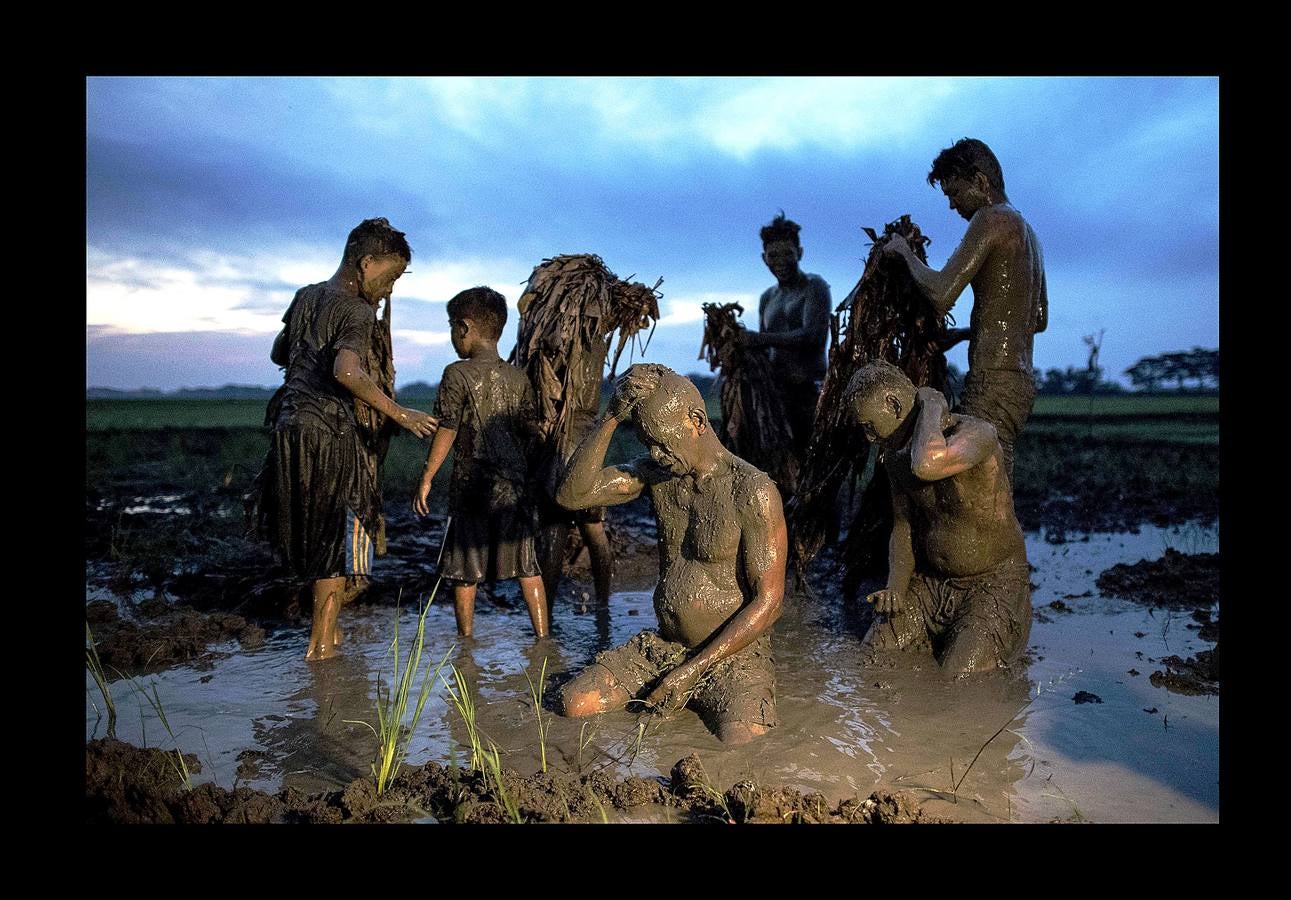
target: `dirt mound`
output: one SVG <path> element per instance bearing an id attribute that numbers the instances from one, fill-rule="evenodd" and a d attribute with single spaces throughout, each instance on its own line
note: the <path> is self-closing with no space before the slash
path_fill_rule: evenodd
<path id="1" fill-rule="evenodd" d="M 1154 686 L 1163 687 L 1172 692 L 1188 695 L 1218 695 L 1220 676 L 1220 653 L 1218 643 L 1213 650 L 1204 650 L 1185 660 L 1175 654 L 1158 660 L 1167 668 L 1152 673 L 1149 680 Z"/>
<path id="2" fill-rule="evenodd" d="M 292 787 L 273 795 L 243 787 L 231 791 L 210 783 L 185 791 L 174 768 L 175 756 L 156 749 L 140 749 L 114 739 L 94 740 L 86 744 L 86 821 L 93 823 L 360 823 L 405 822 L 430 816 L 444 823 L 502 823 L 513 821 L 495 786 L 480 775 L 431 763 L 403 770 L 381 797 L 370 778 L 358 778 L 343 789 L 307 796 Z M 618 781 L 602 771 L 584 775 L 554 771 L 527 776 L 504 770 L 502 777 L 503 793 L 523 822 L 607 822 L 609 809 L 624 811 L 649 805 L 677 809 L 682 820 L 739 823 L 841 823 L 900 824 L 940 821 L 921 812 L 917 799 L 908 792 L 875 791 L 867 799 L 849 798 L 829 807 L 823 795 L 740 782 L 723 793 L 711 787 L 696 755 L 677 762 L 671 784 L 632 776 Z M 201 771 L 196 757 L 185 756 L 190 772 Z"/>
<path id="3" fill-rule="evenodd" d="M 1219 600 L 1220 554 L 1185 554 L 1173 549 L 1167 549 L 1163 557 L 1157 560 L 1141 560 L 1134 564 L 1118 564 L 1100 573 L 1096 584 L 1103 594 L 1125 598 L 1141 604 L 1171 608 L 1208 608 Z"/>
<path id="4" fill-rule="evenodd" d="M 163 601 L 149 601 L 140 606 L 139 613 L 154 620 L 146 625 L 123 620 L 114 612 L 109 618 L 104 608 L 105 600 L 87 604 L 87 617 L 92 623 L 99 656 L 105 669 L 115 669 L 127 673 L 145 668 L 190 660 L 203 655 L 211 643 L 237 639 L 244 649 L 253 649 L 264 644 L 265 633 L 262 628 L 235 614 L 219 612 L 206 614 L 186 607 L 173 607 Z"/>

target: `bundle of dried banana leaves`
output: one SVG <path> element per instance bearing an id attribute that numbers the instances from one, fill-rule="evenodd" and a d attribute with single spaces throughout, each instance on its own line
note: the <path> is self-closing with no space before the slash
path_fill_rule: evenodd
<path id="1" fill-rule="evenodd" d="M 867 463 L 865 436 L 844 421 L 844 395 L 854 372 L 866 362 L 882 358 L 900 367 L 917 387 L 929 385 L 944 391 L 948 372 L 941 347 L 949 317 L 937 314 L 902 259 L 882 254 L 884 246 L 897 235 L 906 239 L 918 258 L 926 264 L 925 246 L 930 242 L 906 214 L 885 226 L 882 235 L 864 227 L 872 243 L 861 278 L 833 314 L 828 366 L 811 441 L 799 477 L 799 490 L 788 510 L 794 566 L 801 576 L 826 543 L 835 540 L 843 485 L 864 473 Z M 890 497 L 885 472 L 877 465 L 851 524 L 843 553 L 846 569 L 843 586 L 851 593 L 862 576 L 881 570 L 886 566 L 886 544 L 891 521 Z"/>
<path id="2" fill-rule="evenodd" d="M 369 466 L 378 499 L 382 493 L 381 475 L 391 438 L 399 428 L 382 413 L 356 397 L 354 403 L 359 435 L 367 451 L 365 463 Z M 395 400 L 395 371 L 393 360 L 391 322 L 392 316 L 391 297 L 385 297 L 383 315 L 375 322 L 365 364 L 369 376 L 383 394 Z M 377 533 L 374 537 L 374 556 L 383 557 L 387 552 L 386 524 L 383 511 L 379 517 Z"/>
<path id="3" fill-rule="evenodd" d="M 720 369 L 719 394 L 722 419 L 718 436 L 724 446 L 737 456 L 768 473 L 780 489 L 783 498 L 788 499 L 796 490 L 798 474 L 796 457 L 791 451 L 792 435 L 778 382 L 765 350 L 747 346 L 740 338 L 741 326 L 737 319 L 744 309 L 737 303 L 720 304 L 705 303 L 703 307 L 705 324 L 699 358 L 708 361 L 711 370 Z"/>
<path id="4" fill-rule="evenodd" d="M 618 332 L 618 342 L 610 372 L 613 379 L 622 350 L 631 341 L 644 353 L 650 338 L 641 343 L 640 333 L 658 321 L 661 277 L 652 287 L 618 278 L 596 254 L 573 254 L 546 259 L 534 269 L 518 304 L 520 319 L 518 341 L 509 360 L 524 369 L 536 391 L 543 442 L 567 459 L 581 435 L 571 434 L 572 414 L 580 409 L 594 413 L 598 410 L 603 369 L 613 333 Z"/>

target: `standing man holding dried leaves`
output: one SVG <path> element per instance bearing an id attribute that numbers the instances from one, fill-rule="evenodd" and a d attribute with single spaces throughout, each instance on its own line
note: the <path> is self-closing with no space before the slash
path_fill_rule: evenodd
<path id="1" fill-rule="evenodd" d="M 831 300 L 829 285 L 818 275 L 803 272 L 799 266 L 803 251 L 799 237 L 800 225 L 786 218 L 782 210 L 773 221 L 759 230 L 763 248 L 762 259 L 778 282 L 762 293 L 759 304 L 760 332 L 743 332 L 744 341 L 750 346 L 766 348 L 770 360 L 783 379 L 781 390 L 793 435 L 793 451 L 800 462 L 809 443 L 821 383 L 826 371 L 825 351 L 829 333 Z"/>
<path id="2" fill-rule="evenodd" d="M 939 183 L 952 208 L 969 222 L 967 233 L 940 272 L 920 262 L 904 239 L 893 239 L 886 245 L 885 252 L 901 256 L 939 314 L 947 313 L 970 282 L 975 296 L 968 330 L 951 330 L 945 350 L 965 337 L 969 339 L 969 368 L 959 406 L 960 412 L 989 421 L 995 428 L 1004 452 L 1005 469 L 1012 480 L 1014 442 L 1030 415 L 1035 395 L 1032 356 L 1034 335 L 1047 327 L 1048 303 L 1042 251 L 1033 229 L 1007 199 L 1000 164 L 985 142 L 965 137 L 938 155 L 926 180 L 931 186 Z"/>
<path id="3" fill-rule="evenodd" d="M 260 527 L 285 563 L 312 586 L 313 622 L 306 658 L 312 661 L 334 656 L 341 638 L 337 622 L 339 610 L 370 571 L 372 540 L 379 522 L 381 499 L 369 450 L 361 436 L 355 408 L 356 398 L 420 438 L 434 434 L 437 422 L 427 413 L 399 406 L 380 389 L 364 366 L 370 354 L 378 304 L 390 296 L 412 253 L 403 233 L 394 229 L 384 217 L 365 220 L 350 232 L 340 266 L 329 280 L 299 289 L 284 317 L 284 327 L 273 344 L 271 360 L 286 369 L 285 383 L 270 402 L 265 423 L 272 428 L 271 446 L 258 482 Z"/>

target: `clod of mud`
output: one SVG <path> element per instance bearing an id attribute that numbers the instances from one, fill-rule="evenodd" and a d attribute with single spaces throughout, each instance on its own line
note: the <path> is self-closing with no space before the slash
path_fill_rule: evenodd
<path id="1" fill-rule="evenodd" d="M 1073 695 L 1072 699 L 1076 704 L 1095 703 L 1104 703 L 1100 696 L 1092 693 L 1082 690 Z"/>
<path id="2" fill-rule="evenodd" d="M 1099 574 L 1096 584 L 1103 594 L 1120 597 L 1142 604 L 1177 609 L 1193 607 L 1208 608 L 1219 600 L 1220 555 L 1216 553 L 1202 554 L 1184 554 L 1169 547 L 1160 560 L 1142 560 L 1132 565 L 1118 564 Z"/>
<path id="3" fill-rule="evenodd" d="M 1176 655 L 1169 656 L 1158 660 L 1167 668 L 1152 673 L 1149 680 L 1154 686 L 1163 687 L 1172 692 L 1187 695 L 1219 695 L 1220 667 L 1219 644 L 1214 649 L 1201 651 L 1194 657 L 1183 659 Z"/>
<path id="4" fill-rule="evenodd" d="M 1218 642 L 1220 629 L 1218 620 L 1212 620 L 1211 613 L 1209 609 L 1198 609 L 1193 611 L 1192 616 L 1196 624 L 1189 624 L 1185 627 L 1197 630 L 1199 638 L 1211 642 Z"/>
<path id="5" fill-rule="evenodd" d="M 151 611 L 155 617 L 154 624 L 142 626 L 133 622 L 103 617 L 102 600 L 87 604 L 87 619 L 92 607 L 98 620 L 95 637 L 99 656 L 105 669 L 114 669 L 127 673 L 151 666 L 158 666 L 195 659 L 205 653 L 209 644 L 236 638 L 245 651 L 264 645 L 265 631 L 240 616 L 221 612 L 206 614 L 184 607 L 167 607 L 163 613 L 154 606 Z"/>
<path id="6" fill-rule="evenodd" d="M 292 787 L 273 795 L 243 787 L 231 791 L 209 783 L 184 792 L 166 753 L 156 749 L 140 749 L 113 739 L 93 740 L 86 744 L 86 818 L 87 822 L 244 823 L 403 822 L 430 817 L 445 823 L 503 823 L 511 820 L 492 783 L 475 773 L 431 763 L 404 769 L 381 796 L 370 777 L 356 779 L 343 789 L 307 796 Z M 824 795 L 781 788 L 767 789 L 743 781 L 722 794 L 710 786 L 696 755 L 677 762 L 671 791 L 657 780 L 634 777 L 616 780 L 602 771 L 582 776 L 554 771 L 525 777 L 509 770 L 502 773 L 503 790 L 524 822 L 607 822 L 609 809 L 626 810 L 649 805 L 678 808 L 688 820 L 763 823 L 921 823 L 941 821 L 920 811 L 916 796 L 906 791 L 874 791 L 867 799 L 849 798 L 829 807 Z M 200 771 L 196 757 L 185 756 L 190 771 Z"/>

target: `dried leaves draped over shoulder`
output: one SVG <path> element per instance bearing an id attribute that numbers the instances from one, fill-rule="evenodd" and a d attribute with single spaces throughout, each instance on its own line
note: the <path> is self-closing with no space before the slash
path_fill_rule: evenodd
<path id="1" fill-rule="evenodd" d="M 643 352 L 650 341 L 640 342 L 639 333 L 658 321 L 661 277 L 652 287 L 618 278 L 595 254 L 572 254 L 546 259 L 534 269 L 519 302 L 520 322 L 518 342 L 509 360 L 524 369 L 536 391 L 541 430 L 547 444 L 556 447 L 563 456 L 572 451 L 570 431 L 571 415 L 578 406 L 598 403 L 603 366 L 613 334 L 618 331 L 618 340 L 611 367 L 612 378 L 623 350 L 630 341 Z"/>
<path id="2" fill-rule="evenodd" d="M 744 311 L 738 303 L 719 304 L 705 303 L 703 307 L 705 323 L 699 358 L 708 361 L 711 370 L 721 369 L 719 394 L 722 420 L 718 438 L 732 453 L 768 473 L 786 498 L 794 492 L 797 482 L 797 460 L 791 451 L 792 435 L 778 382 L 767 354 L 760 348 L 749 347 L 740 341 L 738 316 Z"/>
<path id="3" fill-rule="evenodd" d="M 930 241 L 906 214 L 885 226 L 882 235 L 869 228 L 864 228 L 872 243 L 862 275 L 833 315 L 828 367 L 819 404 L 816 424 L 800 476 L 799 491 L 789 511 L 795 567 L 802 573 L 824 545 L 836 516 L 836 503 L 844 482 L 865 468 L 864 437 L 844 421 L 843 396 L 855 370 L 870 360 L 883 359 L 900 367 L 917 387 L 928 385 L 944 390 L 947 376 L 946 360 L 938 345 L 946 330 L 948 316 L 938 315 L 901 259 L 883 255 L 883 247 L 896 236 L 905 237 L 918 259 L 927 264 L 925 247 Z M 862 513 L 867 503 L 878 506 L 888 502 L 886 497 L 863 500 Z"/>

